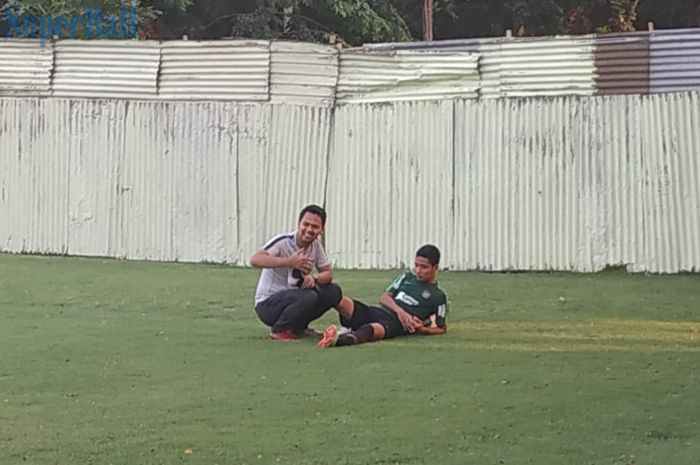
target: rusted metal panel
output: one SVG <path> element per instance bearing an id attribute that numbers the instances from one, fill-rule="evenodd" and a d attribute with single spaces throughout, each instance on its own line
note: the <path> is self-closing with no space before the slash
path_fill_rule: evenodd
<path id="1" fill-rule="evenodd" d="M 625 34 L 613 34 L 605 36 L 598 36 L 595 41 L 596 94 L 602 95 L 609 94 L 643 94 L 649 92 L 649 78 L 650 62 L 649 37 L 647 33 Z"/>
<path id="2" fill-rule="evenodd" d="M 43 47 L 39 40 L 26 39 L 22 40 L 0 39 L 0 96 L 47 96 L 51 94 L 51 73 L 53 65 L 53 43 L 45 43 Z"/>
<path id="3" fill-rule="evenodd" d="M 222 40 L 220 41 L 168 41 L 161 43 L 162 54 L 159 81 L 159 94 L 160 98 L 179 100 L 268 101 L 270 96 L 270 45 L 268 41 L 241 40 Z"/>
<path id="4" fill-rule="evenodd" d="M 328 107 L 334 104 L 336 86 L 338 79 L 338 50 L 334 47 L 309 43 L 274 41 L 271 44 L 271 102 L 285 104 L 319 105 Z"/>
<path id="5" fill-rule="evenodd" d="M 55 65 L 52 86 L 54 96 L 67 97 L 157 99 L 157 78 L 160 52 L 158 43 L 145 41 L 81 40 L 60 40 L 55 43 Z"/>

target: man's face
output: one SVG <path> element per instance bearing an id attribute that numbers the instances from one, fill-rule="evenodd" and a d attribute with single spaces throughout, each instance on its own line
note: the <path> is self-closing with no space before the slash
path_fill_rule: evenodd
<path id="1" fill-rule="evenodd" d="M 305 245 L 307 245 L 314 241 L 323 231 L 322 220 L 320 216 L 312 213 L 306 212 L 298 223 L 299 240 Z"/>
<path id="2" fill-rule="evenodd" d="M 432 265 L 427 258 L 419 256 L 415 258 L 414 267 L 414 273 L 419 281 L 424 282 L 430 282 L 434 281 L 437 273 L 438 265 Z"/>

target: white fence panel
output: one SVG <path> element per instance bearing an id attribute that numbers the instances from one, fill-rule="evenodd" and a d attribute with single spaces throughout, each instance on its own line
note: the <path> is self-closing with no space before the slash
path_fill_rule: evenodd
<path id="1" fill-rule="evenodd" d="M 160 56 L 159 43 L 126 41 L 101 41 L 65 40 L 55 43 L 54 73 L 52 85 L 53 96 L 69 97 L 116 98 L 122 99 L 131 98 L 153 99 L 157 97 L 157 80 Z"/>
<path id="2" fill-rule="evenodd" d="M 700 143 L 700 95 L 695 94 L 668 94 L 644 97 L 640 103 L 642 146 L 645 213 L 644 218 L 644 251 L 638 257 L 639 269 L 662 272 L 700 270 L 700 162 L 698 158 Z"/>
<path id="3" fill-rule="evenodd" d="M 0 96 L 46 96 L 51 95 L 51 74 L 54 57 L 53 43 L 43 43 L 38 40 L 22 40 L 0 39 Z"/>
<path id="4" fill-rule="evenodd" d="M 337 111 L 331 162 L 329 168 L 328 193 L 329 223 L 327 237 L 329 254 L 338 265 L 347 268 L 381 268 L 406 267 L 411 265 L 415 251 L 420 244 L 430 242 L 436 244 L 445 252 L 446 259 L 451 256 L 452 212 L 452 102 L 418 102 L 383 105 L 370 104 L 342 106 Z"/>
<path id="5" fill-rule="evenodd" d="M 270 99 L 271 103 L 310 105 L 333 106 L 335 97 L 335 91 L 338 79 L 338 60 L 339 52 L 335 47 L 305 43 L 275 41 L 270 44 L 271 53 L 270 60 Z"/>
<path id="6" fill-rule="evenodd" d="M 124 145 L 123 166 L 119 173 L 117 188 L 120 203 L 118 213 L 121 218 L 120 242 L 116 245 L 119 255 L 129 259 L 166 260 L 174 260 L 173 216 L 172 203 L 175 165 L 173 150 L 173 108 L 176 104 L 149 102 L 131 102 L 125 123 L 126 135 Z"/>
<path id="7" fill-rule="evenodd" d="M 97 256 L 115 256 L 121 228 L 120 218 L 117 214 L 118 196 L 118 175 L 123 163 L 126 113 L 127 101 L 119 100 L 102 101 L 98 100 L 66 101 L 70 112 L 70 132 L 64 135 L 70 142 L 70 151 L 64 155 L 70 162 L 68 203 L 69 207 L 68 253 L 72 255 Z"/>
<path id="8" fill-rule="evenodd" d="M 444 251 L 444 264 L 452 269 L 596 271 L 608 265 L 624 265 L 632 271 L 671 272 L 700 270 L 700 95 L 694 92 L 662 95 L 532 99 L 437 101 L 349 105 L 333 108 L 293 105 L 83 100 L 0 99 L 0 251 L 53 253 L 163 260 L 208 261 L 245 264 L 250 254 L 273 234 L 294 229 L 298 210 L 308 202 L 328 206 L 327 248 L 336 265 L 345 268 L 391 268 L 408 266 L 416 247 L 430 241 Z"/>
<path id="9" fill-rule="evenodd" d="M 161 62 L 159 82 L 159 96 L 166 99 L 183 100 L 225 100 L 248 101 L 268 101 L 270 92 L 269 80 L 270 68 L 270 56 L 269 41 L 237 40 L 226 40 L 224 41 L 168 41 L 161 44 Z"/>
<path id="10" fill-rule="evenodd" d="M 313 204 L 323 205 L 326 181 L 332 109 L 314 106 L 306 107 L 291 105 L 273 105 L 271 111 L 271 122 L 267 150 L 262 155 L 257 187 L 254 192 L 259 193 L 256 202 L 264 220 L 264 225 L 257 243 L 257 249 L 269 238 L 278 233 L 295 230 L 297 222 L 297 213 L 304 205 Z M 250 194 L 244 191 L 240 194 L 247 198 Z"/>
<path id="11" fill-rule="evenodd" d="M 69 124 L 68 110 L 64 101 L 36 99 L 0 99 L 0 250 L 40 253 L 66 253 L 68 249 L 68 223 L 69 163 L 70 143 L 68 138 Z"/>
<path id="12" fill-rule="evenodd" d="M 347 51 L 340 54 L 340 67 L 337 92 L 337 101 L 343 103 L 395 102 L 400 101 L 432 100 L 458 98 L 478 98 L 479 84 L 478 55 L 464 53 L 436 53 L 417 51 L 369 53 L 358 51 Z"/>

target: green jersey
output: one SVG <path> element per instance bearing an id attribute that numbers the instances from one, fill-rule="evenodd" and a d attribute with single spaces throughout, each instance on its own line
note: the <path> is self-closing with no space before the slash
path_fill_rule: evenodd
<path id="1" fill-rule="evenodd" d="M 422 320 L 428 326 L 434 317 L 438 327 L 444 327 L 448 309 L 446 295 L 437 283 L 433 284 L 420 282 L 412 272 L 405 272 L 396 278 L 392 284 L 385 290 L 393 296 L 396 303 L 404 310 Z M 392 310 L 382 306 L 383 309 L 393 314 Z"/>

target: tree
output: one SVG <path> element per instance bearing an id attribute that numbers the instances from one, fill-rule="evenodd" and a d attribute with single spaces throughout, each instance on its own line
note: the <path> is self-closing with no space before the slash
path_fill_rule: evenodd
<path id="1" fill-rule="evenodd" d="M 167 34 L 179 35 L 185 33 L 194 38 L 219 38 L 225 36 L 265 39 L 291 39 L 327 42 L 333 36 L 345 43 L 355 45 L 371 41 L 398 41 L 410 39 L 411 35 L 407 25 L 389 0 L 248 0 L 233 2 L 223 2 L 219 0 L 196 0 L 186 14 L 174 15 L 164 18 Z"/>

